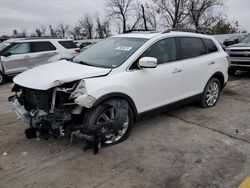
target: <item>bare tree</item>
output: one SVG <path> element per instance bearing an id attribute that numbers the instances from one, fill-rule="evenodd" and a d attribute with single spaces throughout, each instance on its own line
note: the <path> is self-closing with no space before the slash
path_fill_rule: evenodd
<path id="1" fill-rule="evenodd" d="M 50 32 L 50 36 L 53 37 L 57 37 L 57 35 L 56 30 L 51 26 L 53 25 L 49 25 Z"/>
<path id="2" fill-rule="evenodd" d="M 222 6 L 223 4 L 223 0 L 189 0 L 188 7 L 188 15 L 191 22 L 195 28 L 197 30 L 209 27 L 216 19 L 217 21 L 219 16 L 220 18 L 220 15 L 216 14 L 215 9 L 215 7 Z"/>
<path id="3" fill-rule="evenodd" d="M 147 17 L 146 17 L 144 5 L 142 3 L 141 7 L 142 11 L 142 17 L 145 31 L 146 30 L 148 30 L 147 21 Z"/>
<path id="4" fill-rule="evenodd" d="M 187 4 L 187 0 L 153 0 L 157 7 L 157 12 L 163 17 L 167 24 L 164 25 L 171 27 L 172 28 L 177 28 L 182 27 L 185 19 L 186 19 L 187 15 L 187 9 L 186 11 Z"/>
<path id="5" fill-rule="evenodd" d="M 57 30 L 58 36 L 63 38 L 67 36 L 66 35 L 69 31 L 69 26 L 62 23 L 60 23 L 57 28 Z"/>
<path id="6" fill-rule="evenodd" d="M 109 37 L 111 35 L 110 22 L 107 20 L 106 19 L 103 23 L 103 29 L 105 37 Z"/>
<path id="7" fill-rule="evenodd" d="M 42 34 L 42 36 L 46 36 L 46 31 L 47 29 L 45 25 L 41 25 L 43 26 L 40 26 L 40 30 Z"/>
<path id="8" fill-rule="evenodd" d="M 96 22 L 96 28 L 97 38 L 102 38 L 100 39 L 104 38 L 104 30 L 103 26 L 100 21 L 99 17 L 97 15 Z"/>
<path id="9" fill-rule="evenodd" d="M 12 34 L 13 38 L 17 38 L 19 33 L 18 32 L 17 30 L 13 30 L 13 36 Z"/>
<path id="10" fill-rule="evenodd" d="M 79 25 L 75 25 L 70 31 L 69 29 L 69 34 L 73 36 L 74 40 L 77 40 L 82 39 L 81 34 L 81 27 Z"/>
<path id="11" fill-rule="evenodd" d="M 96 20 L 96 30 L 97 38 L 104 38 L 110 36 L 110 24 L 108 20 L 105 20 L 102 22 L 99 17 L 97 13 Z"/>
<path id="12" fill-rule="evenodd" d="M 138 1 L 135 7 L 135 13 L 136 11 L 135 17 L 137 18 L 135 22 L 136 24 L 137 19 L 139 19 L 137 25 L 137 26 L 139 29 L 143 28 L 145 30 L 156 30 L 157 24 L 157 16 L 155 10 L 154 12 L 154 7 L 153 7 L 146 2 L 147 3 L 142 4 L 139 2 Z"/>
<path id="13" fill-rule="evenodd" d="M 85 15 L 84 18 L 79 21 L 80 23 L 80 25 L 83 30 L 84 34 L 88 39 L 92 39 L 93 37 L 93 30 L 94 28 L 93 21 L 90 16 L 91 15 Z"/>
<path id="14" fill-rule="evenodd" d="M 19 32 L 18 36 L 23 38 L 27 37 L 27 32 L 26 28 L 22 28 L 20 34 Z"/>
<path id="15" fill-rule="evenodd" d="M 109 15 L 110 17 L 115 19 L 122 23 L 122 25 L 123 33 L 127 31 L 128 17 L 128 15 L 133 8 L 132 5 L 133 0 L 106 0 L 106 4 L 107 10 L 109 13 Z"/>
<path id="16" fill-rule="evenodd" d="M 42 37 L 42 32 L 38 26 L 35 30 L 35 33 L 37 37 Z"/>

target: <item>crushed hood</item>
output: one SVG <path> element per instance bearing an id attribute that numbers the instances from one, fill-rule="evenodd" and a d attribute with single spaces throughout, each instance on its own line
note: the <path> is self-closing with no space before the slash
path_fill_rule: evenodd
<path id="1" fill-rule="evenodd" d="M 79 64 L 64 60 L 63 60 L 43 65 L 34 68 L 26 71 L 18 75 L 13 79 L 14 83 L 15 83 L 21 86 L 28 88 L 40 90 L 47 90 L 54 87 L 70 82 L 92 77 L 103 76 L 107 74 L 111 71 L 111 69 L 101 68 Z"/>

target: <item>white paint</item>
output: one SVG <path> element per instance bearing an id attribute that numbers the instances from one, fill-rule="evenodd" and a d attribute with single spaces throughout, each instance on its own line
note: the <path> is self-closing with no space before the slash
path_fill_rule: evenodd
<path id="1" fill-rule="evenodd" d="M 218 42 L 211 36 L 206 35 L 182 32 L 171 32 L 163 34 L 158 33 L 144 34 L 138 33 L 118 35 L 118 37 L 148 38 L 149 40 L 132 55 L 120 66 L 113 69 L 111 73 L 109 69 L 99 68 L 62 61 L 41 66 L 25 72 L 14 78 L 14 82 L 20 85 L 30 88 L 44 90 L 55 87 L 67 82 L 83 79 L 85 83 L 87 94 L 95 99 L 98 99 L 103 96 L 112 93 L 122 93 L 128 95 L 134 102 L 139 113 L 165 105 L 198 94 L 202 93 L 208 81 L 215 72 L 221 72 L 225 78 L 226 83 L 228 79 L 227 71 L 228 67 L 227 55 L 223 50 Z M 213 53 L 190 59 L 157 65 L 157 68 L 137 70 L 129 70 L 130 65 L 136 61 L 141 55 L 146 50 L 153 44 L 163 39 L 173 37 L 180 37 L 178 36 L 193 37 L 199 37 L 213 40 L 220 52 Z M 90 102 L 86 95 L 79 98 L 76 102 L 85 104 Z M 95 77 L 107 74 L 107 76 Z"/>
<path id="2" fill-rule="evenodd" d="M 61 85 L 65 83 L 82 79 L 92 77 L 104 75 L 109 73 L 111 69 L 107 69 L 94 67 L 78 64 L 64 60 L 62 60 L 57 62 L 51 63 L 44 65 L 39 66 L 24 72 L 15 77 L 14 78 L 14 82 L 19 85 L 29 88 L 40 90 L 45 90 Z"/>

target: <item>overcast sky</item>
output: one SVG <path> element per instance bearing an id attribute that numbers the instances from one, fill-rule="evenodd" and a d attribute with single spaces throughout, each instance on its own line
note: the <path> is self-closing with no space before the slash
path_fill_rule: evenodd
<path id="1" fill-rule="evenodd" d="M 71 25 L 75 25 L 73 24 L 86 13 L 95 14 L 97 10 L 100 14 L 104 12 L 104 0 L 0 0 L 0 35 L 7 34 L 11 34 L 13 29 L 19 30 L 25 28 L 30 32 L 34 30 L 36 26 L 44 25 L 48 26 L 49 24 L 56 25 L 61 22 Z M 234 21 L 238 20 L 242 28 L 246 29 L 250 32 L 250 0 L 225 0 L 226 7 L 225 10 L 230 20 Z"/>

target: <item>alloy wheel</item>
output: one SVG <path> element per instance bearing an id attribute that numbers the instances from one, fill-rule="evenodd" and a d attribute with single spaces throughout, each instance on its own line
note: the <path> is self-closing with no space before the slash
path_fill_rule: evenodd
<path id="1" fill-rule="evenodd" d="M 129 116 L 127 116 L 126 123 L 125 121 L 123 125 L 122 124 L 122 128 L 117 132 L 119 133 L 113 134 L 109 134 L 105 135 L 106 139 L 105 144 L 111 144 L 116 142 L 120 140 L 125 134 L 128 129 L 129 121 Z M 101 113 L 101 114 L 97 119 L 97 124 L 107 122 L 114 119 L 115 117 L 115 110 L 114 108 L 110 108 Z M 103 131 L 105 132 L 105 128 L 102 129 L 104 129 Z"/>
<path id="2" fill-rule="evenodd" d="M 207 90 L 206 99 L 206 103 L 209 107 L 214 106 L 217 101 L 219 97 L 220 89 L 219 83 L 215 81 L 211 83 Z"/>

